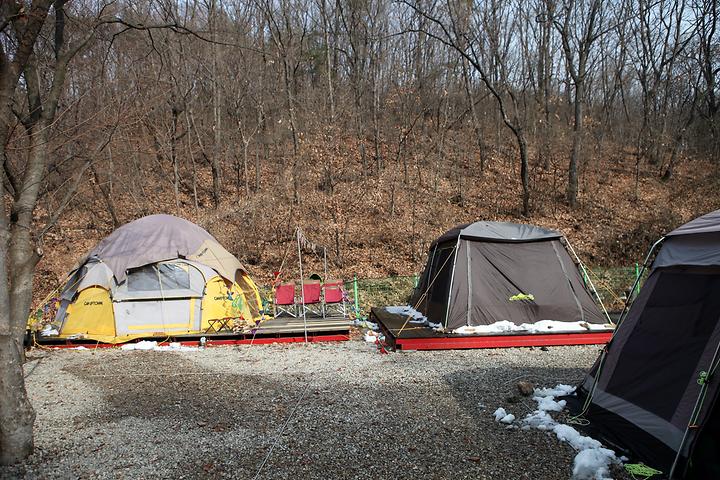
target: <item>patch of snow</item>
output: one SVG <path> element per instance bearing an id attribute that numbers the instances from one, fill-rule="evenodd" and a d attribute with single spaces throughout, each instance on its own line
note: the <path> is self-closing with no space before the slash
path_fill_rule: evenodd
<path id="1" fill-rule="evenodd" d="M 570 395 L 574 393 L 577 387 L 564 384 L 558 384 L 555 388 L 550 388 L 534 389 L 534 396 L 539 397 L 547 397 L 551 396 L 553 397 Z"/>
<path id="2" fill-rule="evenodd" d="M 496 421 L 501 421 L 499 420 L 507 415 L 507 413 L 504 408 L 500 407 L 493 413 Z"/>
<path id="3" fill-rule="evenodd" d="M 385 309 L 388 313 L 402 315 L 406 317 L 411 317 L 411 323 L 423 323 L 427 322 L 427 318 L 420 312 L 415 309 L 409 305 L 403 306 L 386 306 Z"/>
<path id="4" fill-rule="evenodd" d="M 512 322 L 506 320 L 502 320 L 489 325 L 465 326 L 460 327 L 452 331 L 452 333 L 466 335 L 495 333 L 514 332 L 541 333 L 601 331 L 609 329 L 606 325 L 598 324 L 591 324 L 583 321 L 573 322 L 566 322 L 551 320 L 543 320 L 533 323 L 525 323 L 518 325 Z"/>
<path id="5" fill-rule="evenodd" d="M 123 344 L 120 348 L 127 351 L 135 350 L 156 351 L 197 351 L 199 347 L 184 346 L 178 342 L 172 342 L 168 345 L 158 345 L 158 341 L 150 341 L 145 340 L 135 343 L 129 343 Z"/>
<path id="6" fill-rule="evenodd" d="M 385 309 L 388 313 L 401 315 L 409 319 L 408 323 L 415 325 L 419 325 L 426 326 L 436 331 L 444 331 L 444 328 L 441 323 L 432 323 L 420 312 L 408 305 L 403 306 L 386 306 Z"/>
<path id="7" fill-rule="evenodd" d="M 158 347 L 157 341 L 147 341 L 143 340 L 136 343 L 129 343 L 121 345 L 121 350 L 153 350 Z"/>
<path id="8" fill-rule="evenodd" d="M 379 327 L 377 323 L 371 322 L 366 320 L 362 320 L 356 319 L 352 321 L 351 320 L 351 325 L 362 328 L 367 328 L 376 331 L 380 330 L 379 329 Z"/>
<path id="9" fill-rule="evenodd" d="M 579 332 L 590 331 L 607 330 L 606 326 L 602 324 L 592 324 L 584 321 L 572 322 L 564 322 L 552 320 L 542 320 L 531 324 L 522 324 L 521 326 L 533 333 L 554 332 Z"/>
<path id="10" fill-rule="evenodd" d="M 556 424 L 554 420 L 546 411 L 542 410 L 537 410 L 532 413 L 527 415 L 523 420 L 523 423 L 529 427 L 535 428 L 543 431 L 552 430 Z"/>
<path id="11" fill-rule="evenodd" d="M 498 333 L 523 330 L 522 328 L 509 321 L 499 321 L 489 325 L 465 326 L 460 327 L 452 331 L 452 333 L 459 334 L 468 335 L 484 333 Z"/>
<path id="12" fill-rule="evenodd" d="M 507 415 L 500 419 L 499 421 L 502 423 L 510 424 L 511 423 L 515 420 L 516 417 L 512 414 L 507 414 Z"/>
<path id="13" fill-rule="evenodd" d="M 385 340 L 385 336 L 381 334 L 377 333 L 373 331 L 367 331 L 364 336 L 364 338 L 365 342 L 372 343 L 376 343 L 379 339 L 379 341 L 383 341 Z"/>
<path id="14" fill-rule="evenodd" d="M 544 397 L 540 397 L 536 396 L 532 398 L 538 402 L 538 409 L 546 412 L 550 411 L 561 412 L 565 407 L 567 402 L 564 400 L 557 401 L 553 399 L 555 398 L 550 396 Z"/>
<path id="15" fill-rule="evenodd" d="M 552 428 L 559 440 L 563 441 L 571 445 L 572 448 L 576 450 L 597 449 L 602 447 L 602 445 L 599 441 L 589 437 L 581 435 L 576 429 L 571 426 L 563 424 L 559 424 Z"/>
<path id="16" fill-rule="evenodd" d="M 626 460 L 617 457 L 614 451 L 603 447 L 599 441 L 581 434 L 574 428 L 568 425 L 557 423 L 548 412 L 555 411 L 562 411 L 566 404 L 564 400 L 556 401 L 555 397 L 573 394 L 576 388 L 571 386 L 560 384 L 553 388 L 535 389 L 533 399 L 538 403 L 538 408 L 523 419 L 521 429 L 526 430 L 533 428 L 544 431 L 552 431 L 560 441 L 567 443 L 578 452 L 574 460 L 572 479 L 577 480 L 609 480 L 611 464 L 620 464 Z M 502 421 L 500 414 L 506 415 L 505 409 L 499 408 L 495 413 L 496 421 Z"/>
<path id="17" fill-rule="evenodd" d="M 52 325 L 48 324 L 40 331 L 40 335 L 43 336 L 55 336 L 59 335 L 59 331 L 55 328 Z"/>
<path id="18" fill-rule="evenodd" d="M 510 424 L 517 418 L 513 414 L 506 412 L 504 408 L 500 407 L 494 413 L 495 420 L 501 423 Z"/>
<path id="19" fill-rule="evenodd" d="M 613 463 L 620 463 L 616 456 L 614 451 L 606 448 L 594 448 L 580 451 L 576 456 L 574 460 L 573 471 L 573 479 L 578 480 L 613 480 L 610 476 L 610 465 Z"/>

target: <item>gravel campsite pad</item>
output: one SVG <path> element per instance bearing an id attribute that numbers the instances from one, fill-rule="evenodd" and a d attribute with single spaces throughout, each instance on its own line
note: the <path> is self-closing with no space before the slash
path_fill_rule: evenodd
<path id="1" fill-rule="evenodd" d="M 308 479 L 371 478 L 570 479 L 575 452 L 551 433 L 517 428 L 497 422 L 492 414 L 501 406 L 520 418 L 533 411 L 536 402 L 518 394 L 517 382 L 528 381 L 539 387 L 578 383 L 599 352 L 597 346 L 422 352 L 378 353 L 372 345 L 354 341 L 342 343 L 220 347 L 194 351 L 40 350 L 30 351 L 25 369 L 28 391 L 36 411 L 36 452 L 25 465 L 0 468 L 0 478 L 249 478 Z M 623 472 L 614 465 L 613 478 L 626 478 Z"/>

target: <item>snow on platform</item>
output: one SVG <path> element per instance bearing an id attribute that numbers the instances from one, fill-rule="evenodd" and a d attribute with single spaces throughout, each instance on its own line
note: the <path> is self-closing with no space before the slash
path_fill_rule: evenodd
<path id="1" fill-rule="evenodd" d="M 488 348 L 604 344 L 611 338 L 613 330 L 611 325 L 596 325 L 583 322 L 564 322 L 545 320 L 530 324 L 517 325 L 508 321 L 503 321 L 490 325 L 462 327 L 451 332 L 444 331 L 441 325 L 431 323 L 420 313 L 408 306 L 375 307 L 371 311 L 370 320 L 378 324 L 392 347 L 399 350 L 431 350 Z"/>

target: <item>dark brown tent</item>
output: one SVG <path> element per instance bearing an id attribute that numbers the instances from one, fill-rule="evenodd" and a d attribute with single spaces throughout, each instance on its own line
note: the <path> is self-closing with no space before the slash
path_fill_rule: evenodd
<path id="1" fill-rule="evenodd" d="M 614 336 L 579 389 L 576 409 L 590 422 L 588 428 L 607 443 L 637 459 L 663 472 L 666 478 L 720 478 L 720 420 L 716 407 L 719 388 L 715 373 L 719 363 L 718 352 L 720 348 L 720 209 L 690 222 L 671 232 L 652 247 L 661 246 L 642 289 L 619 326 Z"/>
<path id="2" fill-rule="evenodd" d="M 518 325 L 543 320 L 570 322 L 583 321 L 594 324 L 606 324 L 610 321 L 601 311 L 586 288 L 582 277 L 568 252 L 563 236 L 559 232 L 535 226 L 500 222 L 478 222 L 459 226 L 445 233 L 431 245 L 425 270 L 413 297 L 413 305 L 427 316 L 429 322 L 440 323 L 448 331 L 464 326 L 489 325 L 499 321 L 510 321 Z"/>

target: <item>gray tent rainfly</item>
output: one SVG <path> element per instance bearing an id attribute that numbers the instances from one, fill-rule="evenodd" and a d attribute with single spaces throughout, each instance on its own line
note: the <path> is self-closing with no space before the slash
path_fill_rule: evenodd
<path id="1" fill-rule="evenodd" d="M 575 263 L 568 252 L 569 246 L 560 232 L 531 225 L 500 222 L 478 222 L 455 227 L 440 237 L 431 245 L 425 270 L 412 299 L 413 305 L 427 316 L 429 322 L 440 323 L 448 332 L 463 326 L 489 325 L 501 321 L 510 321 L 518 325 L 546 320 L 569 322 L 582 321 L 593 324 L 606 324 L 610 321 L 594 301 Z"/>
<path id="2" fill-rule="evenodd" d="M 669 233 L 654 245 L 645 263 L 649 263 L 653 250 L 660 247 L 641 291 L 620 323 L 612 339 L 579 389 L 577 409 L 591 422 L 588 428 L 611 445 L 662 471 L 670 478 L 720 478 L 720 419 L 717 414 L 718 380 L 715 374 L 719 363 L 718 352 L 720 348 L 720 209 L 690 222 Z"/>
<path id="3" fill-rule="evenodd" d="M 230 253 L 219 244 L 216 239 L 200 226 L 181 218 L 164 214 L 157 214 L 144 217 L 124 225 L 104 239 L 83 258 L 79 260 L 76 269 L 89 259 L 98 258 L 111 270 L 118 283 L 125 279 L 127 270 L 145 265 L 175 258 L 184 258 L 204 264 L 212 268 L 228 281 L 235 281 L 238 273 L 247 273 L 246 268 Z"/>

